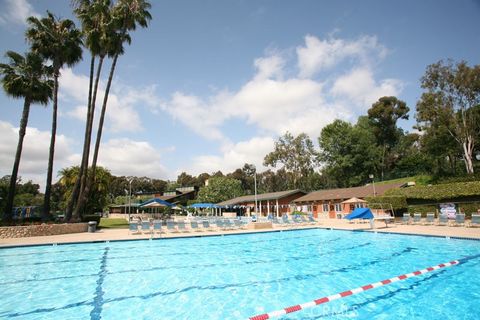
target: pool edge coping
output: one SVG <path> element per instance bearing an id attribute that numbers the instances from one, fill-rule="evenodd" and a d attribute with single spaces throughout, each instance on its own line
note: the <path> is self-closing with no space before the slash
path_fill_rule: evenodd
<path id="1" fill-rule="evenodd" d="M 241 235 L 261 234 L 279 232 L 286 232 L 318 229 L 335 231 L 358 232 L 365 232 L 377 234 L 402 235 L 407 236 L 415 236 L 435 238 L 454 239 L 476 241 L 480 241 L 480 238 L 476 238 L 457 236 L 436 235 L 428 234 L 408 233 L 402 232 L 380 231 L 373 229 L 348 229 L 320 226 L 314 226 L 298 229 L 285 229 L 258 231 L 249 231 L 238 233 L 229 233 L 211 234 L 195 235 L 175 236 L 163 238 L 162 237 L 158 237 L 130 239 L 92 240 L 81 241 L 55 242 L 32 244 L 12 244 L 0 245 L 0 250 L 5 249 L 30 247 L 51 246 L 71 245 L 78 244 L 108 243 L 115 242 L 142 241 L 171 240 L 210 237 L 217 237 Z"/>

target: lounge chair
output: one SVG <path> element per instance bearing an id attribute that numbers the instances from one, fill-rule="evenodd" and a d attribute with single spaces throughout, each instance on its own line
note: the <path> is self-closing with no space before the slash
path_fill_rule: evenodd
<path id="1" fill-rule="evenodd" d="M 202 225 L 205 230 L 208 231 L 214 231 L 215 229 L 210 225 L 209 221 L 205 220 L 203 222 L 202 220 Z"/>
<path id="2" fill-rule="evenodd" d="M 319 222 L 313 217 L 314 216 L 310 214 L 309 216 L 308 214 L 308 221 L 312 224 L 316 224 Z"/>
<path id="3" fill-rule="evenodd" d="M 235 226 L 239 229 L 247 229 L 246 225 L 241 221 L 237 219 L 234 219 L 233 222 Z"/>
<path id="4" fill-rule="evenodd" d="M 282 216 L 282 220 L 285 226 L 293 226 L 294 224 L 294 222 L 293 221 L 289 219 L 287 214 L 286 214 Z"/>
<path id="5" fill-rule="evenodd" d="M 404 213 L 403 216 L 402 220 L 402 224 L 407 224 L 407 226 L 410 222 L 410 219 L 411 217 L 409 213 Z"/>
<path id="6" fill-rule="evenodd" d="M 171 221 L 167 221 L 167 230 L 170 232 L 179 232 L 175 225 L 175 222 Z"/>
<path id="7" fill-rule="evenodd" d="M 438 225 L 442 226 L 446 226 L 450 223 L 449 222 L 448 216 L 444 214 L 440 214 L 438 218 L 437 226 Z"/>
<path id="8" fill-rule="evenodd" d="M 464 226 L 465 224 L 465 214 L 461 213 L 457 213 L 455 217 L 454 227 L 455 226 Z"/>
<path id="9" fill-rule="evenodd" d="M 155 220 L 153 223 L 153 232 L 156 233 L 161 234 L 162 232 L 162 221 L 158 220 Z"/>
<path id="10" fill-rule="evenodd" d="M 151 234 L 152 234 L 152 231 L 150 221 L 142 221 L 141 225 L 142 233 Z"/>
<path id="11" fill-rule="evenodd" d="M 187 229 L 186 228 L 185 223 L 184 221 L 181 221 L 177 222 L 177 227 L 178 231 L 183 232 L 191 232 Z"/>
<path id="12" fill-rule="evenodd" d="M 139 224 L 136 222 L 130 222 L 129 225 L 129 230 L 130 234 L 137 233 L 139 233 L 139 229 L 138 228 Z"/>
<path id="13" fill-rule="evenodd" d="M 472 214 L 471 216 L 471 220 L 469 222 L 467 226 L 470 227 L 480 226 L 480 214 Z"/>
<path id="14" fill-rule="evenodd" d="M 224 225 L 225 229 L 228 229 L 233 230 L 238 228 L 228 219 L 227 218 L 224 222 Z"/>
<path id="15" fill-rule="evenodd" d="M 201 232 L 200 228 L 199 227 L 198 222 L 195 221 L 191 221 L 190 224 L 191 229 L 195 231 L 196 232 Z"/>
<path id="16" fill-rule="evenodd" d="M 435 217 L 435 213 L 427 213 L 426 218 L 424 224 L 425 225 L 432 225 L 434 223 Z"/>
<path id="17" fill-rule="evenodd" d="M 413 222 L 413 224 L 420 224 L 422 219 L 421 214 L 422 213 L 414 213 Z"/>

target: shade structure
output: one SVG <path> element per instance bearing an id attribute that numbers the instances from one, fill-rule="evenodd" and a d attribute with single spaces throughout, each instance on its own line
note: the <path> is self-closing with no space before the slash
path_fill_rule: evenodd
<path id="1" fill-rule="evenodd" d="M 189 206 L 191 208 L 222 208 L 222 206 L 217 205 L 213 203 L 196 203 Z"/>
<path id="2" fill-rule="evenodd" d="M 363 203 L 364 203 L 368 202 L 362 199 L 360 199 L 356 197 L 353 197 L 349 199 L 340 203 L 345 204 L 350 204 Z"/>
<path id="3" fill-rule="evenodd" d="M 351 213 L 346 216 L 345 215 L 345 219 L 351 220 L 354 219 L 372 219 L 375 217 L 369 208 L 357 208 Z"/>
<path id="4" fill-rule="evenodd" d="M 157 198 L 153 198 L 153 199 L 148 200 L 140 204 L 139 207 L 143 208 L 162 207 L 170 207 L 174 206 L 173 204 L 161 199 Z"/>

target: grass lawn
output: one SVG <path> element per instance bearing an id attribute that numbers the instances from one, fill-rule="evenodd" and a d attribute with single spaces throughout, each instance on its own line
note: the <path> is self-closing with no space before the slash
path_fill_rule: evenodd
<path id="1" fill-rule="evenodd" d="M 128 224 L 127 220 L 122 218 L 101 218 L 99 226 L 101 228 L 128 228 L 129 225 Z"/>

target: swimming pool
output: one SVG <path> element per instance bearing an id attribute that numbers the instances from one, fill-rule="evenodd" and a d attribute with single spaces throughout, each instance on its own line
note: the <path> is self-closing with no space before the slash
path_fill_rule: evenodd
<path id="1" fill-rule="evenodd" d="M 312 229 L 307 230 L 212 237 L 63 245 L 0 249 L 0 319 L 245 319 L 254 315 L 279 309 L 441 263 L 480 253 L 480 241 L 361 232 Z M 373 315 L 377 319 L 478 319 L 480 315 L 480 257 L 462 264 L 344 298 L 310 309 L 288 315 L 281 319 L 371 319 Z"/>

